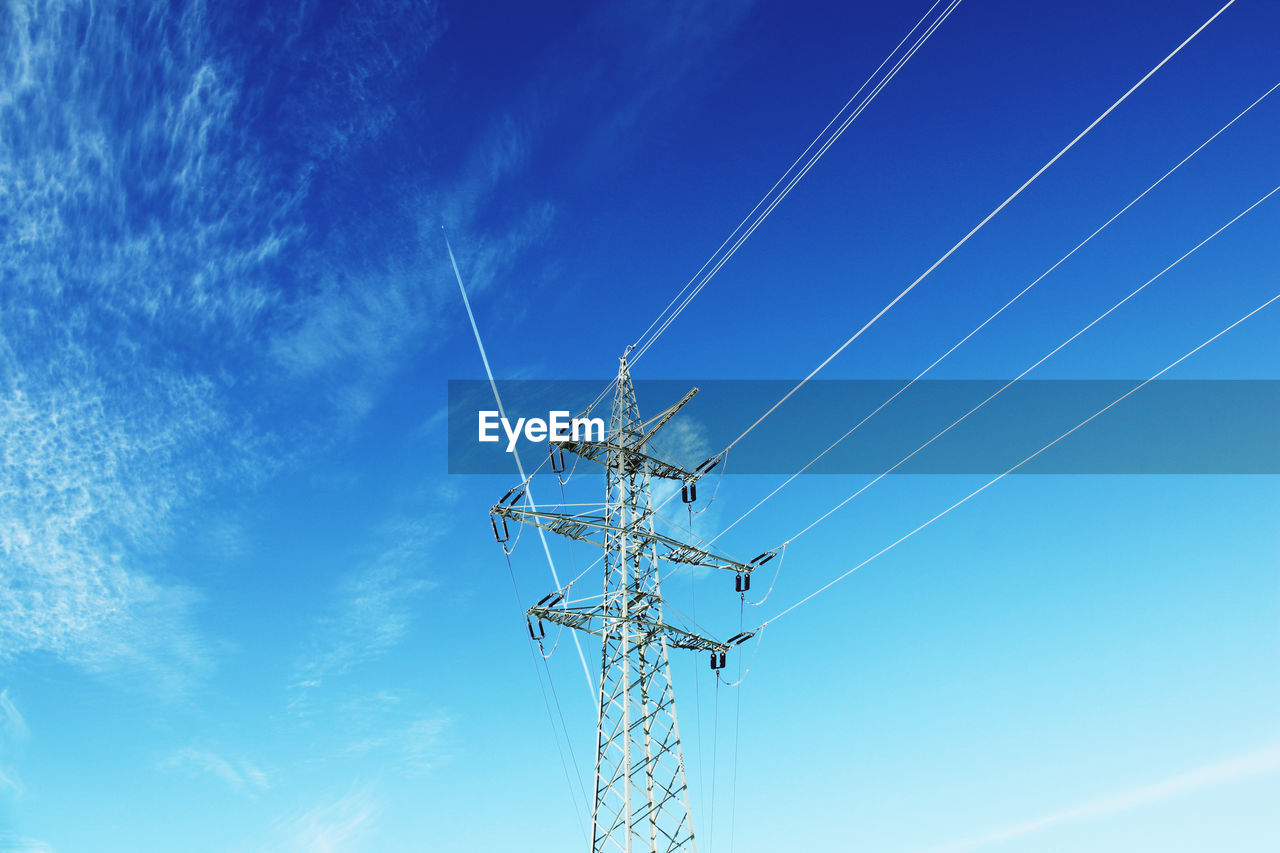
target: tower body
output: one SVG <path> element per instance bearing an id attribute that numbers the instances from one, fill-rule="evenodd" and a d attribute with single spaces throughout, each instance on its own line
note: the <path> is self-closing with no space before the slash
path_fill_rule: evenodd
<path id="1" fill-rule="evenodd" d="M 668 659 L 667 634 L 644 627 L 663 623 L 650 488 L 650 459 L 637 448 L 644 436 L 626 360 L 621 360 L 606 443 L 605 552 L 602 647 L 592 826 L 592 853 L 612 851 L 663 853 L 696 851 Z"/>

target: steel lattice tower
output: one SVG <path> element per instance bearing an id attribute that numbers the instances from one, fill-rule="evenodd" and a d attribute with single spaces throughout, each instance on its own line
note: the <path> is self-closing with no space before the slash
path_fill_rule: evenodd
<path id="1" fill-rule="evenodd" d="M 696 850 L 688 801 L 688 789 L 680 742 L 665 636 L 648 637 L 641 625 L 663 622 L 655 546 L 628 533 L 636 524 L 652 536 L 653 528 L 649 465 L 637 464 L 631 449 L 643 435 L 634 391 L 624 359 L 618 377 L 608 438 L 605 518 L 613 529 L 606 531 L 603 607 L 606 627 L 603 636 L 593 815 L 593 852 L 615 846 L 624 850 Z"/>
<path id="2" fill-rule="evenodd" d="M 530 618 L 553 622 L 602 637 L 591 853 L 610 851 L 665 853 L 696 850 L 668 656 L 669 647 L 709 651 L 713 669 L 724 666 L 726 650 L 751 636 L 745 633 L 722 643 L 665 622 L 657 568 L 660 560 L 726 570 L 747 576 L 770 555 L 762 555 L 750 564 L 738 563 L 656 532 L 650 485 L 653 476 L 680 481 L 689 489 L 716 464 L 711 459 L 691 472 L 645 453 L 647 442 L 695 395 L 697 388 L 647 423 L 641 421 L 626 358 L 621 359 L 610 422 L 604 441 L 554 441 L 552 454 L 568 451 L 604 465 L 606 490 L 603 514 L 563 514 L 518 507 L 523 490 L 513 490 L 492 509 L 496 535 L 505 540 L 506 519 L 517 520 L 605 548 L 603 597 L 599 606 L 566 606 L 563 590 L 548 595 L 527 611 Z"/>

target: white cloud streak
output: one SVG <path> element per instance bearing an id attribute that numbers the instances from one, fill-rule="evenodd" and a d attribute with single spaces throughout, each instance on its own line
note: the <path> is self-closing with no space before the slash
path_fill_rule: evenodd
<path id="1" fill-rule="evenodd" d="M 15 765 L 16 754 L 21 745 L 29 738 L 29 731 L 25 719 L 11 699 L 7 688 L 0 690 L 0 793 L 8 792 L 18 797 L 24 792 L 24 787 Z"/>
<path id="2" fill-rule="evenodd" d="M 366 790 L 358 790 L 276 822 L 274 834 L 278 840 L 264 850 L 295 853 L 354 853 L 368 848 L 367 841 L 375 828 L 378 809 L 372 795 Z"/>
<path id="3" fill-rule="evenodd" d="M 344 752 L 349 757 L 361 758 L 372 755 L 379 756 L 382 765 L 396 768 L 405 777 L 418 777 L 451 759 L 446 746 L 445 733 L 451 725 L 451 719 L 443 714 L 419 718 L 399 727 L 389 727 L 384 724 L 378 725 L 376 731 L 350 744 Z"/>
<path id="4" fill-rule="evenodd" d="M 921 850 L 916 853 L 967 853 L 1014 839 L 1043 832 L 1065 824 L 1104 818 L 1206 789 L 1244 781 L 1256 777 L 1280 772 L 1280 744 L 1274 744 L 1255 751 L 1178 774 L 1156 783 L 1116 794 L 1007 827 Z"/>
<path id="5" fill-rule="evenodd" d="M 440 528 L 431 520 L 402 520 L 383 525 L 375 537 L 385 543 L 376 553 L 339 580 L 334 589 L 332 612 L 318 621 L 312 650 L 298 666 L 291 686 L 298 692 L 291 706 L 295 714 L 306 711 L 308 694 L 326 682 L 386 653 L 407 636 L 421 595 L 435 585 L 422 574 L 431 545 L 440 534 Z"/>
<path id="6" fill-rule="evenodd" d="M 54 849 L 46 842 L 33 838 L 5 832 L 0 832 L 0 853 L 54 853 Z"/>
<path id="7" fill-rule="evenodd" d="M 293 27 L 321 33 L 319 44 L 297 45 L 290 61 L 335 77 L 325 85 L 273 81 L 287 90 L 279 119 L 312 145 L 286 167 L 245 124 L 260 116 L 263 99 L 217 39 L 212 10 L 199 0 L 165 10 L 142 5 L 107 14 L 87 2 L 11 2 L 0 15 L 0 219 L 0 498 L 0 660 L 44 650 L 98 673 L 128 671 L 166 692 L 184 690 L 210 669 L 212 644 L 197 627 L 199 594 L 156 569 L 181 514 L 219 483 L 255 484 L 278 468 L 285 456 L 268 448 L 330 440 L 332 412 L 290 413 L 287 436 L 275 435 L 276 407 L 315 397 L 313 383 L 337 386 L 333 401 L 341 419 L 352 422 L 367 412 L 398 357 L 426 326 L 428 313 L 402 276 L 379 288 L 377 271 L 332 272 L 318 292 L 281 276 L 280 268 L 340 270 L 352 262 L 308 245 L 307 201 L 316 170 L 375 138 L 385 123 L 364 120 L 387 109 L 375 96 L 398 65 L 374 22 L 393 27 L 419 51 L 434 40 L 430 7 L 363 9 L 344 18 L 342 28 Z M 351 125 L 332 124 L 323 140 L 306 131 L 337 108 Z M 338 381 L 315 366 L 340 362 L 347 366 Z"/>
<path id="8" fill-rule="evenodd" d="M 333 225 L 333 197 L 316 197 L 344 171 L 344 158 L 367 156 L 378 141 L 394 138 L 401 109 L 424 110 L 425 103 L 390 99 L 444 31 L 433 4 L 391 2 L 358 6 L 337 26 L 312 20 L 314 9 L 268 14 L 252 34 L 289 61 L 250 71 L 220 42 L 218 8 L 198 0 L 166 9 L 139 4 L 109 15 L 88 2 L 14 0 L 0 14 L 0 186 L 0 400 L 0 661 L 41 650 L 98 673 L 128 671 L 167 691 L 182 691 L 211 670 L 214 644 L 199 628 L 201 595 L 180 578 L 165 576 L 160 558 L 174 540 L 178 516 L 222 482 L 258 482 L 305 448 L 323 444 L 370 412 L 410 353 L 427 345 L 441 293 L 452 293 L 436 240 L 441 221 L 459 231 L 459 251 L 476 288 L 504 279 L 522 253 L 546 237 L 558 213 L 545 198 L 514 199 L 508 192 L 550 137 L 542 109 L 554 81 L 544 76 L 493 118 L 447 182 L 387 180 L 400 209 Z M 313 681 L 398 643 L 408 623 L 396 597 L 420 591 L 411 575 L 385 565 L 348 580 L 353 607 L 332 619 L 329 648 L 315 656 Z M 641 7 L 596 17 L 595 28 L 627 40 L 646 21 L 643 45 L 628 53 L 628 76 L 664 68 L 659 92 L 671 92 L 681 72 L 665 60 L 688 54 L 689 28 L 710 37 L 737 17 L 733 4 L 709 3 L 685 12 L 680 27 L 667 28 Z M 404 231 L 392 252 L 381 230 L 399 217 Z M 595 106 L 618 114 L 602 123 L 616 128 L 636 105 Z M 440 269 L 439 289 L 429 283 L 433 263 Z M 325 411 L 300 410 L 317 398 Z"/>
<path id="9" fill-rule="evenodd" d="M 174 21 L 138 9 L 128 14 L 96 14 L 89 3 L 16 2 L 0 18 L 1 37 L 14 47 L 0 69 L 0 221 L 0 272 L 6 295 L 0 306 L 0 659 L 46 650 L 99 673 L 126 671 L 163 692 L 182 691 L 209 668 L 208 644 L 193 619 L 199 595 L 147 566 L 171 542 L 173 516 L 217 478 L 244 473 L 250 445 L 218 370 L 226 349 L 201 345 L 210 337 L 240 341 L 274 299 L 258 273 L 291 239 L 287 197 L 272 198 L 263 163 L 241 140 L 233 119 L 240 96 L 233 69 L 212 58 L 204 6 L 194 2 Z"/>
<path id="10" fill-rule="evenodd" d="M 244 759 L 230 759 L 211 751 L 192 747 L 186 747 L 173 752 L 160 762 L 159 769 L 166 773 L 182 772 L 192 775 L 211 775 L 224 783 L 232 790 L 238 792 L 254 792 L 267 790 L 270 786 L 267 774 Z"/>
<path id="11" fill-rule="evenodd" d="M 127 568 L 130 555 L 155 552 L 165 541 L 166 530 L 156 522 L 172 513 L 186 484 L 178 460 L 217 423 L 211 415 L 182 422 L 182 414 L 207 410 L 202 387 L 177 381 L 152 391 L 150 412 L 122 410 L 101 383 L 84 382 L 78 387 L 16 387 L 0 397 L 0 464 L 0 561 L 0 658 L 31 650 L 48 650 L 95 669 L 128 662 L 153 670 L 155 675 L 177 678 L 202 666 L 204 650 L 188 619 L 196 596 L 191 591 Z"/>

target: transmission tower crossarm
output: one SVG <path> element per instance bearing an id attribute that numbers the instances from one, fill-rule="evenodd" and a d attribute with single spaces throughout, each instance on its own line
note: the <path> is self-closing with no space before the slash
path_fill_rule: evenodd
<path id="1" fill-rule="evenodd" d="M 493 516 L 533 525 L 552 533 L 596 545 L 607 550 L 610 546 L 608 539 L 609 535 L 625 535 L 637 550 L 655 546 L 656 556 L 666 561 L 748 574 L 758 566 L 720 556 L 654 531 L 647 523 L 652 513 L 641 512 L 630 525 L 622 526 L 613 523 L 604 515 L 559 513 L 498 504 L 491 509 Z M 604 534 L 600 539 L 595 534 Z"/>
<path id="2" fill-rule="evenodd" d="M 652 418 L 639 425 L 638 429 L 645 432 L 633 447 L 637 450 L 650 440 L 649 439 L 661 429 L 698 393 L 699 389 L 695 386 L 679 401 Z"/>
<path id="3" fill-rule="evenodd" d="M 552 450 L 561 449 L 575 454 L 584 459 L 606 465 L 613 464 L 610 460 L 622 455 L 629 470 L 638 470 L 647 465 L 649 476 L 678 481 L 687 481 L 696 475 L 678 465 L 661 460 L 643 453 L 635 449 L 636 445 L 604 442 L 567 440 L 552 442 Z M 647 436 L 641 436 L 642 441 L 647 441 Z"/>
<path id="4" fill-rule="evenodd" d="M 639 642 L 648 643 L 664 638 L 670 647 L 700 651 L 726 652 L 730 648 L 730 644 L 705 637 L 666 623 L 633 616 L 625 617 L 616 616 L 603 605 L 582 607 L 544 606 L 531 606 L 526 612 L 529 617 L 553 623 L 599 636 L 604 636 L 606 632 L 619 630 L 624 621 L 630 627 Z"/>

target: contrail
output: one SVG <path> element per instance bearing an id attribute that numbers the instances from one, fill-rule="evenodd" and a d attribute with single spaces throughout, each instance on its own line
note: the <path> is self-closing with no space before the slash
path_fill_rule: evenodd
<path id="1" fill-rule="evenodd" d="M 446 233 L 445 240 L 450 261 L 457 281 L 476 342 L 500 413 L 505 420 L 505 410 L 487 356 L 460 272 Z M 595 690 L 588 665 L 576 631 L 571 634 L 583 668 L 591 700 L 595 701 Z M 561 588 L 557 571 L 543 529 L 538 527 L 538 533 L 555 587 Z M 525 485 L 526 493 L 531 509 L 535 506 L 532 491 L 532 481 L 526 474 L 518 453 L 513 451 L 514 459 L 521 481 Z"/>

